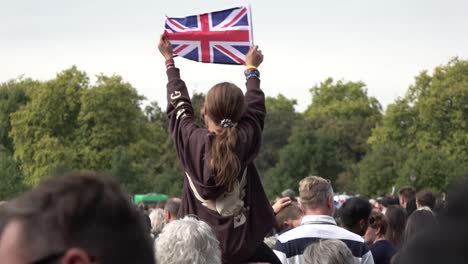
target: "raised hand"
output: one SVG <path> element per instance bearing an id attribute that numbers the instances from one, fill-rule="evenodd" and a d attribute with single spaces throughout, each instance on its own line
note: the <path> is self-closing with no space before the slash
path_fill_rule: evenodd
<path id="1" fill-rule="evenodd" d="M 158 48 L 161 53 L 166 60 L 169 60 L 173 58 L 173 53 L 172 46 L 169 40 L 166 35 L 161 35 L 159 45 L 158 43 Z"/>
<path id="2" fill-rule="evenodd" d="M 245 64 L 247 66 L 251 66 L 258 67 L 263 61 L 263 55 L 261 51 L 262 50 L 259 50 L 257 45 L 255 45 L 251 47 L 249 51 L 246 55 Z"/>
<path id="3" fill-rule="evenodd" d="M 272 205 L 272 208 L 275 214 L 277 214 L 281 209 L 290 204 L 291 204 L 291 199 L 288 197 L 284 197 L 282 198 L 281 198 Z"/>

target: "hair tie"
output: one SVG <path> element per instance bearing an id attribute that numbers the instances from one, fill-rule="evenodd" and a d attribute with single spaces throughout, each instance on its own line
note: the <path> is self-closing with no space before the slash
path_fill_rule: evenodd
<path id="1" fill-rule="evenodd" d="M 226 128 L 231 128 L 235 126 L 237 124 L 233 123 L 230 119 L 222 119 L 220 123 L 221 127 Z"/>

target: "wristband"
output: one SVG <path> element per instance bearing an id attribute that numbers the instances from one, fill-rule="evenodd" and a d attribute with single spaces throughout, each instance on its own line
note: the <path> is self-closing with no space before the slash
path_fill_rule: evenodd
<path id="1" fill-rule="evenodd" d="M 166 67 L 170 65 L 175 65 L 175 63 L 173 59 L 172 58 L 167 60 L 166 61 L 165 63 Z"/>
<path id="2" fill-rule="evenodd" d="M 248 69 L 244 71 L 245 76 L 247 79 L 254 76 L 255 77 L 259 78 L 260 76 L 260 72 L 256 69 Z"/>
<path id="3" fill-rule="evenodd" d="M 256 70 L 257 68 L 258 67 L 254 66 L 250 65 L 252 66 L 247 66 L 246 70 L 252 69 Z"/>

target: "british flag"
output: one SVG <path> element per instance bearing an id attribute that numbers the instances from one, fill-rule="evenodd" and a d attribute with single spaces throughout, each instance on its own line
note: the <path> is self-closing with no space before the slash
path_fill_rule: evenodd
<path id="1" fill-rule="evenodd" d="M 167 17 L 165 23 L 165 34 L 172 43 L 174 55 L 186 58 L 192 60 L 207 63 L 234 64 L 244 64 L 245 57 L 252 43 L 252 28 L 250 7 L 238 7 L 230 9 L 180 18 L 175 18 Z"/>

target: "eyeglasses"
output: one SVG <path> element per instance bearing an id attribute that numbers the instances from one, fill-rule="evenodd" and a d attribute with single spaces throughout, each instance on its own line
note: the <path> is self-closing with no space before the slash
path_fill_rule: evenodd
<path id="1" fill-rule="evenodd" d="M 61 252 L 60 252 L 47 255 L 35 261 L 28 263 L 31 264 L 48 264 L 63 257 L 65 253 L 65 251 Z"/>

